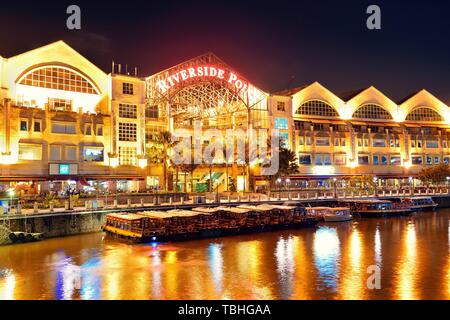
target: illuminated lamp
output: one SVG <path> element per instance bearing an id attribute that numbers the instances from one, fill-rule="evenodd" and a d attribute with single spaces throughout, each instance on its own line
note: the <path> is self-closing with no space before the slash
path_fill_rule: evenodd
<path id="1" fill-rule="evenodd" d="M 349 166 L 350 168 L 354 168 L 358 167 L 359 164 L 358 164 L 357 160 L 351 160 L 353 161 L 349 161 Z"/>
<path id="2" fill-rule="evenodd" d="M 110 166 L 114 168 L 118 166 L 119 162 L 119 160 L 117 156 L 113 157 L 111 157 L 109 158 L 110 164 Z"/>
<path id="3" fill-rule="evenodd" d="M 403 163 L 403 167 L 407 169 L 411 167 L 412 165 L 411 161 L 409 160 L 404 160 Z"/>
<path id="4" fill-rule="evenodd" d="M 139 158 L 138 161 L 138 166 L 141 168 L 143 168 L 147 167 L 147 159 L 145 158 Z"/>
<path id="5" fill-rule="evenodd" d="M 1 160 L 0 163 L 3 164 L 7 164 L 5 165 L 12 164 L 14 163 L 11 153 L 2 153 L 0 160 Z"/>
<path id="6" fill-rule="evenodd" d="M 314 166 L 312 169 L 313 174 L 318 175 L 323 175 L 334 174 L 335 170 L 335 168 L 331 166 Z"/>

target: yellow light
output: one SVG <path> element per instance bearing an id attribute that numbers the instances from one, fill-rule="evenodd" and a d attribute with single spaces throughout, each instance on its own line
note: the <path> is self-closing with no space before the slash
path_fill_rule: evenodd
<path id="1" fill-rule="evenodd" d="M 404 161 L 403 164 L 404 168 L 408 169 L 409 168 L 413 165 L 412 164 L 410 160 L 406 161 Z"/>
<path id="2" fill-rule="evenodd" d="M 312 169 L 313 174 L 319 175 L 323 175 L 332 174 L 335 172 L 335 168 L 331 166 L 314 166 Z"/>
<path id="3" fill-rule="evenodd" d="M 145 168 L 147 165 L 147 159 L 145 158 L 142 158 L 138 159 L 138 164 L 140 168 Z"/>
<path id="4" fill-rule="evenodd" d="M 114 168 L 118 166 L 118 158 L 116 157 L 110 157 L 110 166 Z"/>
<path id="5" fill-rule="evenodd" d="M 354 161 L 349 161 L 349 165 L 347 165 L 351 168 L 355 168 L 358 167 L 359 164 L 358 164 L 357 160 L 352 160 Z"/>

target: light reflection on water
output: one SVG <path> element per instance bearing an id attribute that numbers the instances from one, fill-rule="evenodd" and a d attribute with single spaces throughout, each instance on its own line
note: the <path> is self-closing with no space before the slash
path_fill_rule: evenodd
<path id="1" fill-rule="evenodd" d="M 436 213 L 420 213 L 411 217 L 357 220 L 349 223 L 324 224 L 315 229 L 308 229 L 263 233 L 175 243 L 153 243 L 132 245 L 108 238 L 99 233 L 47 240 L 43 242 L 0 247 L 0 299 L 245 299 L 450 299 L 450 239 L 449 210 L 441 210 Z M 377 264 L 381 269 L 381 290 L 371 290 L 366 287 L 367 267 Z"/>

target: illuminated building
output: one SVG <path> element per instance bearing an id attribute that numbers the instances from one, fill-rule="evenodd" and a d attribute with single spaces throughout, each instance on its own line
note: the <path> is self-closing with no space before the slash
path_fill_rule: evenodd
<path id="1" fill-rule="evenodd" d="M 349 94 L 336 95 L 317 82 L 306 86 L 270 94 L 256 87 L 212 53 L 208 53 L 147 77 L 132 76 L 119 65 L 114 65 L 110 75 L 105 73 L 63 42 L 59 41 L 10 58 L 0 58 L 0 185 L 14 184 L 19 182 L 33 184 L 35 191 L 61 190 L 70 182 L 81 188 L 97 182 L 110 191 L 120 189 L 134 191 L 161 186 L 163 181 L 161 165 L 149 163 L 149 148 L 153 135 L 159 132 L 183 128 L 192 132 L 195 121 L 200 121 L 202 129 L 267 129 L 270 136 L 271 129 L 277 129 L 288 147 L 297 154 L 301 171 L 290 179 L 294 182 L 309 179 L 324 181 L 330 178 L 354 175 L 373 174 L 380 178 L 395 181 L 413 176 L 423 167 L 449 161 L 450 119 L 449 107 L 424 89 L 400 102 L 395 102 L 373 87 Z M 227 164 L 223 159 L 215 159 L 213 170 L 213 189 L 218 185 L 221 191 L 227 189 L 226 172 L 234 179 L 233 184 L 240 190 L 265 184 L 257 166 L 245 167 L 235 161 Z M 208 191 L 209 165 L 201 165 L 191 174 L 179 171 L 177 187 L 181 190 L 194 191 Z M 172 169 L 168 185 L 171 190 L 175 185 L 175 174 Z M 201 136 L 199 144 L 206 145 L 211 142 Z"/>

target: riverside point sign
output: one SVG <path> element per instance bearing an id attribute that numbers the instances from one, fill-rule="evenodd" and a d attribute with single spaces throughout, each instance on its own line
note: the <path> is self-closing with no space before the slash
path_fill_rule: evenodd
<path id="1" fill-rule="evenodd" d="M 157 84 L 160 92 L 164 93 L 171 88 L 188 80 L 196 78 L 214 78 L 223 80 L 234 86 L 238 91 L 245 91 L 248 89 L 248 85 L 246 81 L 239 78 L 236 74 L 232 72 L 218 67 L 212 66 L 199 66 L 197 67 L 190 67 L 179 71 L 158 82 Z"/>

